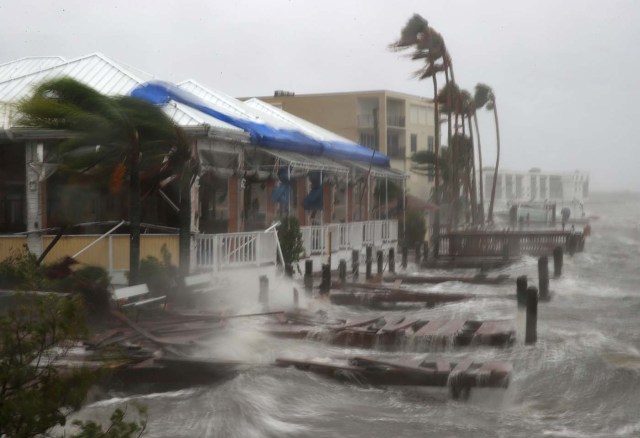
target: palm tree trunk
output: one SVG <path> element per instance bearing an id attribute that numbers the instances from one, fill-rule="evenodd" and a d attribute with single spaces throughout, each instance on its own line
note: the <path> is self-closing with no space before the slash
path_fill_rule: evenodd
<path id="1" fill-rule="evenodd" d="M 484 202 L 483 171 L 482 156 L 481 147 L 481 143 L 479 129 L 477 119 L 477 113 L 474 111 L 473 115 L 475 126 L 477 140 L 477 144 L 479 165 L 479 181 L 480 203 L 479 209 L 480 211 L 481 225 L 484 225 Z"/>
<path id="2" fill-rule="evenodd" d="M 467 118 L 471 144 L 471 172 L 472 177 L 471 182 L 471 194 L 472 216 L 472 220 L 474 225 L 478 223 L 478 218 L 477 187 L 476 176 L 474 144 L 474 138 L 472 126 L 472 116 L 470 113 Z"/>
<path id="3" fill-rule="evenodd" d="M 451 93 L 447 92 L 447 119 L 448 141 L 450 168 L 450 180 L 448 197 L 449 203 L 449 214 L 448 223 L 450 228 L 454 214 L 454 208 L 452 200 L 453 198 L 452 194 L 453 190 L 453 170 L 454 164 L 452 142 L 451 117 L 451 103 L 450 94 Z M 446 82 L 445 86 L 447 90 L 450 83 L 449 75 L 449 71 L 448 67 L 445 67 L 445 80 Z"/>
<path id="4" fill-rule="evenodd" d="M 140 254 L 140 233 L 141 211 L 141 198 L 140 177 L 139 160 L 140 150 L 139 139 L 136 132 L 135 137 L 132 142 L 131 147 L 129 163 L 130 170 L 129 173 L 130 178 L 129 181 L 129 204 L 130 240 L 129 280 L 129 285 L 134 285 L 138 284 Z"/>
<path id="5" fill-rule="evenodd" d="M 499 162 L 500 154 L 500 144 L 499 125 L 497 107 L 496 103 L 494 98 L 493 110 L 496 130 L 496 140 L 497 144 L 496 159 L 496 163 L 494 173 L 492 189 L 491 197 L 488 215 L 488 221 L 491 222 L 493 221 L 493 211 L 495 196 L 498 173 Z"/>
<path id="6" fill-rule="evenodd" d="M 434 72 L 432 78 L 434 93 L 434 136 L 435 172 L 435 199 L 436 205 L 440 205 L 440 168 L 439 161 L 440 147 L 439 106 L 437 95 L 438 91 L 436 74 Z"/>

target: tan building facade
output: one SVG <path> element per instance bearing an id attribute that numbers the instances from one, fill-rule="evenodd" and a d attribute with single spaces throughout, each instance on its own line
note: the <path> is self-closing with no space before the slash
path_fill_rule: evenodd
<path id="1" fill-rule="evenodd" d="M 415 169 L 410 158 L 417 151 L 434 150 L 435 144 L 434 109 L 432 100 L 418 96 L 384 90 L 370 91 L 300 95 L 286 92 L 276 91 L 273 96 L 258 98 L 266 102 L 360 144 L 381 151 L 390 157 L 392 167 L 408 173 L 410 177 L 407 182 L 407 193 L 427 201 L 430 197 L 434 184 L 433 176 L 428 176 L 425 171 Z"/>

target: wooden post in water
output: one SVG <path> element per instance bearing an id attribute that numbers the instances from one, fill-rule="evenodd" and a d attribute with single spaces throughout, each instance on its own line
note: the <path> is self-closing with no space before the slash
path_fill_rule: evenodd
<path id="1" fill-rule="evenodd" d="M 357 278 L 359 274 L 359 265 L 360 251 L 355 249 L 353 250 L 352 251 L 352 256 L 351 260 L 352 272 L 353 277 Z"/>
<path id="2" fill-rule="evenodd" d="M 526 323 L 525 344 L 535 344 L 537 341 L 537 319 L 538 297 L 538 290 L 534 286 L 530 286 L 527 290 Z"/>
<path id="3" fill-rule="evenodd" d="M 549 301 L 549 279 L 548 260 L 548 256 L 541 256 L 538 260 L 538 267 L 539 287 L 540 299 L 544 301 Z"/>
<path id="4" fill-rule="evenodd" d="M 423 263 L 425 263 L 426 264 L 428 260 L 429 248 L 429 243 L 424 241 L 422 251 L 423 249 Z"/>
<path id="5" fill-rule="evenodd" d="M 422 245 L 420 243 L 416 243 L 415 248 L 415 260 L 416 266 L 418 266 L 420 265 L 421 253 L 421 249 Z"/>
<path id="6" fill-rule="evenodd" d="M 372 247 L 367 245 L 366 250 L 366 279 L 370 279 L 372 276 Z"/>
<path id="7" fill-rule="evenodd" d="M 347 263 L 345 259 L 340 259 L 338 269 L 340 281 L 345 284 L 346 279 Z"/>
<path id="8" fill-rule="evenodd" d="M 329 293 L 331 285 L 331 268 L 329 264 L 322 264 L 322 278 L 320 286 L 320 295 L 324 295 Z"/>
<path id="9" fill-rule="evenodd" d="M 378 275 L 382 275 L 383 271 L 383 252 L 382 250 L 378 250 L 377 253 L 377 273 Z"/>
<path id="10" fill-rule="evenodd" d="M 408 260 L 408 247 L 405 242 L 402 247 L 402 259 L 401 263 L 404 270 L 405 269 L 407 268 Z"/>
<path id="11" fill-rule="evenodd" d="M 577 242 L 576 241 L 576 236 L 573 232 L 567 236 L 566 244 L 567 250 L 570 256 L 574 255 L 576 251 Z"/>
<path id="12" fill-rule="evenodd" d="M 299 306 L 299 294 L 298 289 L 294 287 L 293 290 L 293 301 L 294 307 L 296 310 Z"/>
<path id="13" fill-rule="evenodd" d="M 395 273 L 395 249 L 393 248 L 389 248 L 389 252 L 388 254 L 389 260 L 388 258 L 389 267 L 388 269 L 390 273 Z"/>
<path id="14" fill-rule="evenodd" d="M 522 308 L 526 307 L 527 303 L 527 292 L 528 282 L 526 274 L 521 276 L 517 277 L 516 281 L 517 287 L 517 306 Z"/>
<path id="15" fill-rule="evenodd" d="M 305 265 L 304 282 L 305 292 L 309 295 L 311 295 L 312 291 L 313 281 L 312 272 L 313 274 L 313 260 L 309 259 L 308 259 L 306 260 L 305 261 Z"/>
<path id="16" fill-rule="evenodd" d="M 265 312 L 267 311 L 269 306 L 269 295 L 268 297 L 269 289 L 269 281 L 268 276 L 262 274 L 259 278 L 259 302 L 262 306 Z"/>
<path id="17" fill-rule="evenodd" d="M 561 246 L 556 246 L 553 251 L 554 267 L 554 278 L 558 278 L 561 277 L 562 273 L 563 261 L 563 250 Z"/>
<path id="18" fill-rule="evenodd" d="M 327 244 L 328 252 L 328 263 L 331 268 L 331 263 L 332 245 L 332 232 L 330 231 L 328 231 L 328 240 Z"/>

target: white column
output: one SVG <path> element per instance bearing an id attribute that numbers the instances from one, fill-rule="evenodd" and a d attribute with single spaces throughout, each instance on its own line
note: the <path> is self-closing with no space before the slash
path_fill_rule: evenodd
<path id="1" fill-rule="evenodd" d="M 26 215 L 27 231 L 34 231 L 42 228 L 42 215 L 41 194 L 40 171 L 43 164 L 44 144 L 31 141 L 26 143 L 25 147 L 26 179 Z M 28 250 L 38 256 L 43 252 L 42 236 L 41 233 L 29 233 L 27 237 Z"/>

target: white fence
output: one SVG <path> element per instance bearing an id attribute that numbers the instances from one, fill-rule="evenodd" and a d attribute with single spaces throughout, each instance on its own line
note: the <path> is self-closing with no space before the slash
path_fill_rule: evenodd
<path id="1" fill-rule="evenodd" d="M 340 250 L 370 246 L 380 247 L 396 243 L 398 239 L 398 224 L 397 220 L 382 220 L 378 221 L 355 222 L 347 224 L 332 224 L 321 226 L 311 226 L 301 227 L 303 238 L 303 245 L 307 256 L 327 253 L 328 249 L 326 245 L 329 234 L 331 231 L 331 251 L 334 252 Z"/>
<path id="2" fill-rule="evenodd" d="M 245 233 L 211 234 L 196 235 L 196 264 L 197 268 L 212 267 L 215 272 L 227 268 L 241 267 L 262 266 L 276 263 L 277 251 L 276 232 L 247 232 Z"/>
<path id="3" fill-rule="evenodd" d="M 211 235 L 202 234 L 196 236 L 195 261 L 197 268 L 212 268 L 216 271 L 237 267 L 265 266 L 271 264 L 275 265 L 277 260 L 277 240 L 275 232 L 248 232 L 244 233 L 215 234 Z M 395 244 L 398 238 L 398 220 L 382 220 L 380 221 L 354 222 L 347 224 L 331 224 L 319 226 L 309 226 L 301 227 L 305 256 L 325 254 L 329 251 L 329 236 L 331 236 L 331 252 L 349 249 L 360 249 L 366 246 L 382 247 Z"/>

